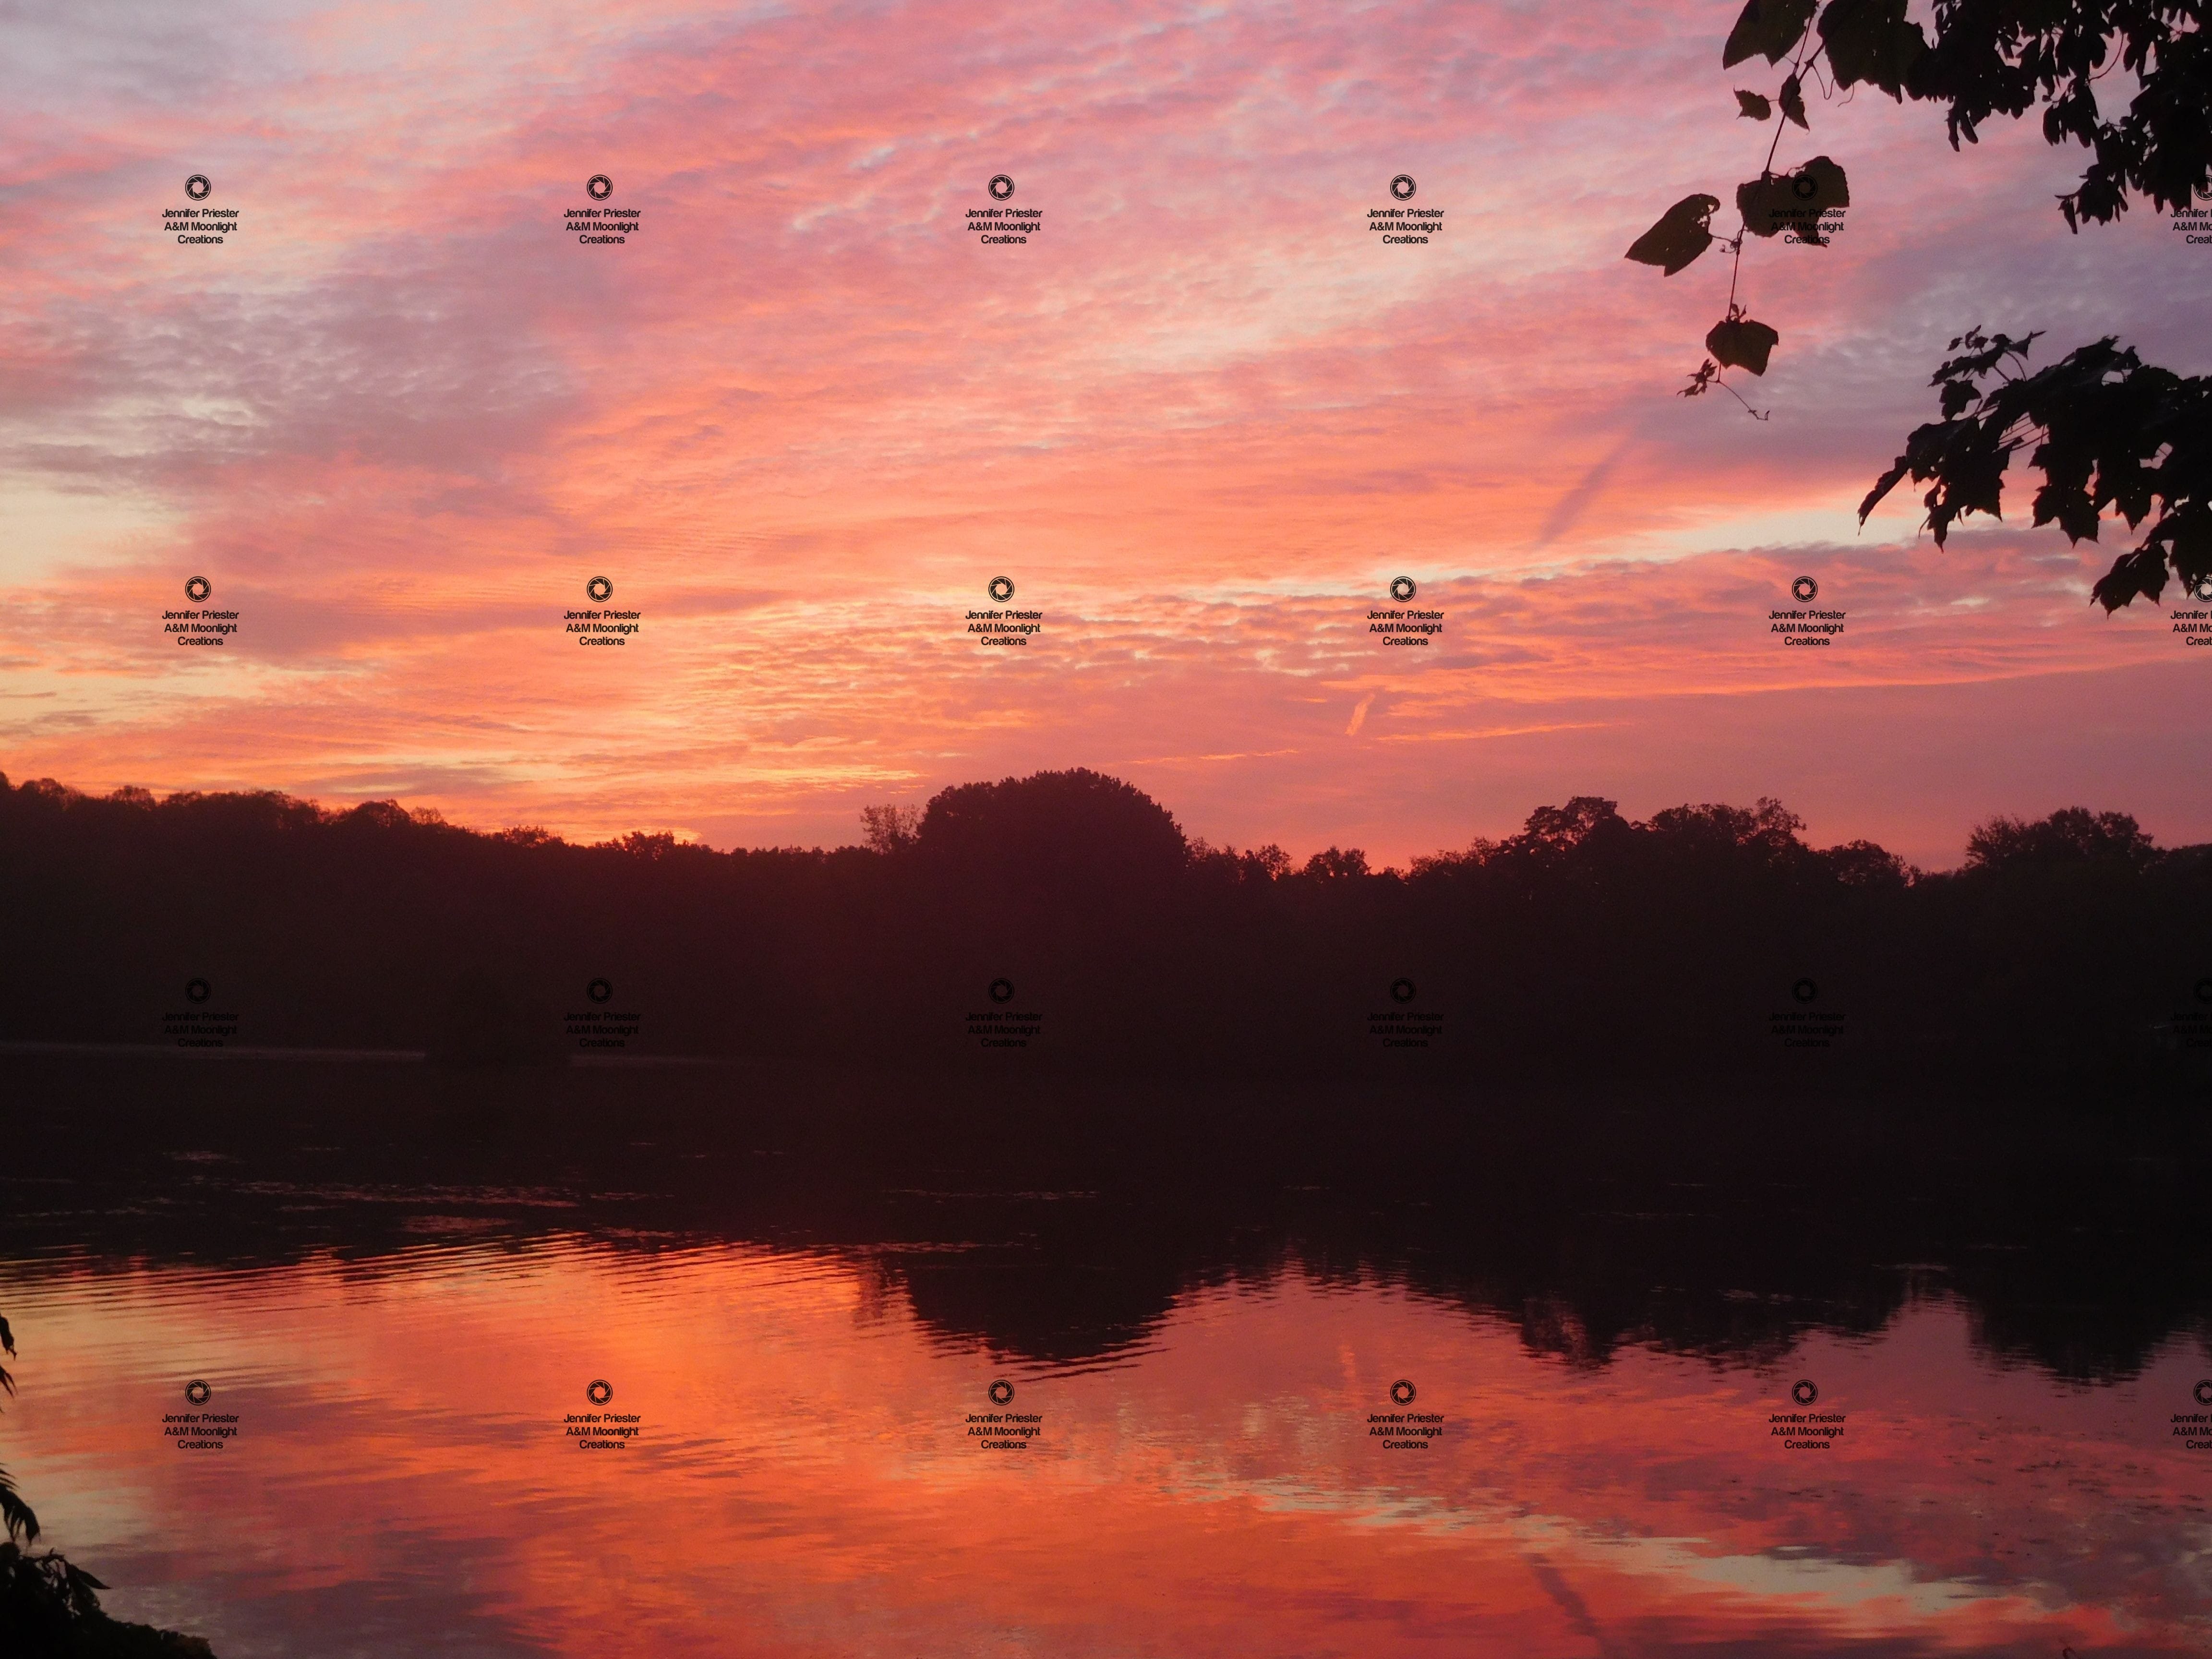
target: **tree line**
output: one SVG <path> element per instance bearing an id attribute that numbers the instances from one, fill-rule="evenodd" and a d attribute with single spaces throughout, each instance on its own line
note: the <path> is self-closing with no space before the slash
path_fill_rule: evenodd
<path id="1" fill-rule="evenodd" d="M 1998 817 L 1972 831 L 1963 869 L 1929 874 L 1867 841 L 1814 848 L 1781 804 L 1680 805 L 1635 821 L 1596 796 L 1538 808 L 1518 833 L 1376 871 L 1360 849 L 1329 848 L 1297 864 L 1273 845 L 1244 849 L 1187 837 L 1169 811 L 1130 784 L 1080 769 L 946 788 L 921 809 L 869 808 L 861 846 L 719 851 L 650 833 L 585 846 L 530 828 L 479 833 L 383 800 L 337 811 L 274 793 L 85 795 L 48 780 L 0 785 L 0 845 L 11 873 L 9 989 L 0 1031 L 16 1042 L 165 1042 L 184 1017 L 235 1016 L 234 1044 L 418 1049 L 453 1064 L 527 1062 L 598 1053 L 578 1032 L 628 1030 L 620 1052 L 970 1069 L 1404 1077 L 1409 1085 L 1474 1087 L 1565 1077 L 1751 1077 L 1812 1087 L 1856 1078 L 2072 1091 L 2101 1098 L 2202 1082 L 2212 1001 L 2212 846 L 2160 849 L 2128 815 L 2069 808 L 2033 823 Z"/>

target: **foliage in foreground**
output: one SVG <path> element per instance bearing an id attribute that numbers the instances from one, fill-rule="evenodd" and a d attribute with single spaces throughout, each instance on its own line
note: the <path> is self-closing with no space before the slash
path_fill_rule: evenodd
<path id="1" fill-rule="evenodd" d="M 0 1543 L 0 1653 L 19 1659 L 210 1659 L 213 1651 L 203 1639 L 115 1620 L 100 1610 L 97 1592 L 108 1586 L 56 1552 L 32 1553 L 42 1530 L 35 1512 L 17 1493 L 5 1471 L 0 1471 L 0 1522 L 4 1522 L 5 1541 Z M 8 1321 L 0 1317 L 0 1351 L 15 1358 L 15 1349 Z M 14 1395 L 14 1377 L 0 1367 L 0 1390 Z"/>
<path id="2" fill-rule="evenodd" d="M 1859 507 L 1861 523 L 1903 478 L 1934 483 L 1924 498 L 1929 526 L 1940 547 L 1954 521 L 1978 512 L 1998 518 L 2006 471 L 2014 453 L 2032 444 L 2028 461 L 2045 476 L 2032 507 L 2035 526 L 2056 522 L 2074 543 L 2097 539 L 2102 516 L 2112 511 L 2134 528 L 2153 520 L 2142 540 L 2094 586 L 2092 599 L 2109 613 L 2142 597 L 2156 602 L 2166 589 L 2169 565 L 2188 596 L 2212 599 L 2212 377 L 2184 377 L 2142 361 L 2110 336 L 2031 374 L 2024 370 L 2036 333 L 2017 339 L 1975 329 L 1949 342 L 1954 356 L 1936 371 L 1942 419 L 1918 428 Z"/>

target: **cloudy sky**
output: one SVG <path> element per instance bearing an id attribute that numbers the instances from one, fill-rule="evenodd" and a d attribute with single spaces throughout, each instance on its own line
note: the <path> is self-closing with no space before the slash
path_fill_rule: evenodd
<path id="1" fill-rule="evenodd" d="M 2205 372 L 2212 258 L 2148 208 L 2071 237 L 2053 206 L 2083 162 L 2012 123 L 1954 155 L 1936 112 L 1861 91 L 1821 101 L 1778 162 L 1829 154 L 1850 172 L 1853 205 L 1831 248 L 1751 244 L 1741 295 L 1783 339 L 1749 400 L 1676 398 L 1728 295 L 1722 252 L 1669 279 L 1620 255 L 1671 202 L 1756 175 L 1772 130 L 1736 115 L 1734 87 L 1772 93 L 1780 70 L 1718 63 L 1735 4 L 727 4 L 436 3 L 0 6 L 9 62 L 0 511 L 10 622 L 0 649 L 0 768 L 93 790 L 276 787 L 337 805 L 387 796 L 483 827 L 530 822 L 581 837 L 660 828 L 722 846 L 849 842 L 860 805 L 1036 769 L 1085 764 L 1131 779 L 1216 842 L 1364 845 L 1379 862 L 1510 830 L 1536 805 L 1594 792 L 1639 815 L 1676 802 L 1781 797 L 1824 842 L 1863 835 L 1944 866 L 1980 817 L 2077 805 L 2133 811 L 2166 842 L 2212 838 L 2189 714 L 2212 651 L 2186 649 L 2160 607 L 2105 617 L 2086 594 L 2127 534 L 2079 549 L 2013 516 L 1936 549 L 1905 489 L 1860 532 L 1856 504 L 1932 403 L 1928 374 L 1964 327 L 2048 330 L 2038 360 L 2111 332 L 2178 371 Z M 1802 575 L 1847 622 L 1829 648 L 1784 648 L 1767 620 Z M 1384 647 L 1366 620 L 1401 575 L 1445 621 L 1429 648 Z M 965 622 L 1001 574 L 1043 623 L 1026 648 L 981 646 Z M 641 623 L 624 647 L 584 648 L 563 626 L 598 575 Z M 1387 244 L 1367 224 L 1401 173 L 1444 219 L 1428 245 Z M 967 226 L 999 173 L 1042 219 L 1027 245 L 983 245 Z M 240 626 L 222 648 L 183 648 L 163 627 L 198 575 Z M 637 227 L 624 244 L 581 244 L 565 221 L 602 173 Z M 220 245 L 176 242 L 190 174 L 239 219 Z"/>

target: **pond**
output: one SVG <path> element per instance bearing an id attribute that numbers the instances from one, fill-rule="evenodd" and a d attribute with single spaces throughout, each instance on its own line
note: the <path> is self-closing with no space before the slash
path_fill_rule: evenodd
<path id="1" fill-rule="evenodd" d="M 877 1078 L 446 1075 L 416 1068 L 59 1064 L 30 1068 L 0 1291 L 20 1347 L 0 1455 L 58 1547 L 109 1583 L 111 1612 L 210 1637 L 218 1655 L 1457 1655 L 2203 1653 L 2212 1634 L 2212 1357 L 2198 1183 L 2172 1126 L 2076 1126 L 1991 1163 L 1978 1139 L 1862 1115 L 1814 1181 L 1758 1151 L 1759 1103 L 1685 1137 L 1592 1107 L 1613 1154 L 1559 1152 L 1562 1111 L 1432 1102 L 1223 1103 L 1102 1085 L 989 1107 Z"/>

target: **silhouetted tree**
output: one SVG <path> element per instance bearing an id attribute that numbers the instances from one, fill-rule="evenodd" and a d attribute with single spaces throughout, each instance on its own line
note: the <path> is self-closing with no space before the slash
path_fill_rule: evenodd
<path id="1" fill-rule="evenodd" d="M 905 851 L 914 844 L 921 818 L 921 809 L 890 805 L 864 806 L 861 811 L 865 842 L 871 850 L 883 855 Z"/>
<path id="2" fill-rule="evenodd" d="M 1298 873 L 1304 878 L 1321 882 L 1339 881 L 1367 876 L 1370 873 L 1364 851 L 1358 848 L 1341 849 L 1333 846 L 1311 854 Z"/>
<path id="3" fill-rule="evenodd" d="M 1798 980 L 1811 977 L 1852 1014 L 1854 1053 L 1893 1067 L 2110 1092 L 2166 1066 L 2150 1029 L 2200 977 L 2212 922 L 2212 856 L 2160 851 L 2128 819 L 2061 812 L 2039 825 L 1984 825 L 1964 871 L 1929 878 L 1865 841 L 1816 849 L 1781 803 L 1680 805 L 1637 822 L 1595 795 L 1536 807 L 1516 834 L 1377 872 L 1359 849 L 1330 847 L 1297 865 L 1273 844 L 1250 850 L 1187 842 L 1167 809 L 1125 781 L 1068 770 L 942 790 L 913 828 L 871 848 L 715 850 L 650 832 L 581 847 L 532 829 L 483 835 L 382 802 L 332 812 L 273 795 L 90 798 L 47 781 L 0 789 L 0 859 L 14 877 L 9 915 L 15 988 L 0 1010 L 6 1036 L 144 1043 L 203 979 L 252 1043 L 424 1049 L 453 1064 L 508 1066 L 602 1048 L 570 1016 L 616 1019 L 648 1052 L 862 1060 L 895 1066 L 989 1064 L 971 1026 L 1000 980 L 1016 988 L 1006 1012 L 1043 1020 L 1027 1061 L 1077 1070 L 1355 1072 L 1375 1063 L 1368 1018 L 1402 978 L 1458 1046 L 1423 1063 L 1489 1081 L 1605 1071 L 1697 1077 L 1754 1073 L 1772 1060 L 1763 1022 Z M 2063 1006 L 2069 1019 L 2021 1022 L 2020 1009 Z"/>
<path id="4" fill-rule="evenodd" d="M 1128 896 L 1158 890 L 1181 872 L 1188 853 L 1184 836 L 1170 813 L 1135 787 L 1084 768 L 948 787 L 928 801 L 914 837 L 915 848 L 932 866 L 998 890 L 1026 887 L 1060 895 Z"/>
<path id="5" fill-rule="evenodd" d="M 1897 0 L 1747 0 L 1723 50 L 1724 69 L 1758 56 L 1790 67 L 1775 95 L 1737 88 L 1738 116 L 1778 122 L 1759 177 L 1737 185 L 1738 233 L 1723 241 L 1710 228 L 1721 199 L 1703 192 L 1681 198 L 1629 248 L 1626 257 L 1675 275 L 1718 241 L 1734 255 L 1725 315 L 1706 338 L 1707 356 L 1682 395 L 1727 389 L 1726 368 L 1764 374 L 1780 334 L 1749 315 L 1738 298 L 1747 237 L 1825 247 L 1821 216 L 1850 205 L 1845 169 L 1824 155 L 1778 174 L 1774 162 L 1788 125 L 1810 131 L 1805 91 L 1871 85 L 1893 97 L 1942 105 L 1954 150 L 1997 114 L 2019 118 L 2040 104 L 2047 142 L 2083 145 L 2095 158 L 2075 188 L 2057 198 L 2070 229 L 2119 218 L 2135 192 L 2172 211 L 2189 207 L 2212 185 L 2212 52 L 2202 0 L 1935 0 L 1933 40 Z M 1999 517 L 2003 476 L 2014 451 L 2032 446 L 2028 463 L 2045 474 L 2033 506 L 2033 524 L 2057 523 L 2073 542 L 2094 538 L 2106 510 L 2150 531 L 2094 585 L 2091 598 L 2109 613 L 2140 597 L 2158 600 L 2171 573 L 2198 600 L 2212 599 L 2212 380 L 2158 368 L 2108 336 L 2032 374 L 2023 372 L 2034 332 L 2017 340 L 1975 327 L 1950 341 L 1953 356 L 1936 371 L 1942 419 L 1917 428 L 1861 505 L 1862 522 L 1903 477 L 1933 483 L 1924 500 L 1939 547 L 1954 520 L 1978 512 Z M 2115 66 L 2127 71 L 2136 88 L 2124 115 L 2108 119 L 2096 87 Z"/>
<path id="6" fill-rule="evenodd" d="M 1596 797 L 1578 796 L 1560 806 L 1539 807 L 1530 813 L 1522 831 L 1502 844 L 1492 856 L 1507 860 L 1521 859 L 1553 865 L 1581 852 L 1587 846 L 1597 850 L 1620 846 L 1631 827 L 1620 813 L 1616 803 Z"/>
<path id="7" fill-rule="evenodd" d="M 2212 184 L 2212 52 L 2203 28 L 2203 0 L 1934 0 L 1934 41 L 1897 0 L 1747 0 L 1722 49 L 1724 70 L 1758 56 L 1790 69 L 1774 94 L 1736 88 L 1738 118 L 1778 121 L 1759 176 L 1735 187 L 1738 234 L 1722 240 L 1710 228 L 1721 198 L 1704 192 L 1681 198 L 1631 246 L 1626 257 L 1676 275 L 1718 241 L 1734 256 L 1726 315 L 1707 337 L 1708 357 L 1684 395 L 1708 392 L 1729 367 L 1763 374 L 1779 334 L 1737 303 L 1747 236 L 1823 247 L 1822 216 L 1850 204 L 1845 169 L 1824 155 L 1778 174 L 1774 162 L 1789 125 L 1810 132 L 1808 87 L 1828 97 L 1866 83 L 1893 97 L 1943 105 L 1952 146 L 1978 141 L 1979 126 L 1997 113 L 2017 118 L 2042 103 L 2048 143 L 2076 141 L 2096 155 L 2077 189 L 2057 198 L 2069 227 L 2115 219 L 2126 210 L 2131 190 L 2178 210 Z M 2116 64 L 2135 77 L 2136 92 L 2125 117 L 2110 122 L 2099 107 L 2094 84 Z"/>
<path id="8" fill-rule="evenodd" d="M 2118 860 L 2135 872 L 2145 869 L 2158 860 L 2158 848 L 2131 815 L 2108 811 L 2094 813 L 2078 806 L 2058 811 L 2041 820 L 2031 822 L 2007 817 L 1994 817 L 1971 832 L 1967 845 L 1969 867 L 1999 870 L 2100 860 Z"/>
<path id="9" fill-rule="evenodd" d="M 1942 420 L 1917 428 L 1860 505 L 1861 523 L 1904 477 L 1934 483 L 1924 497 L 1926 523 L 1941 547 L 1954 520 L 1980 512 L 1999 519 L 2005 475 L 2014 453 L 2033 444 L 2028 463 L 2045 475 L 2032 506 L 2034 526 L 2057 522 L 2073 543 L 2097 539 L 2103 515 L 2113 511 L 2135 529 L 2151 518 L 2150 530 L 2093 586 L 2092 598 L 2110 613 L 2141 596 L 2156 602 L 2165 591 L 2169 566 L 2186 592 L 2208 599 L 2212 590 L 2212 377 L 2186 377 L 2147 364 L 2110 336 L 2031 374 L 2024 370 L 2035 333 L 2019 340 L 1973 330 L 1949 342 L 1955 356 L 1939 367 L 1930 384 L 1941 387 Z"/>

